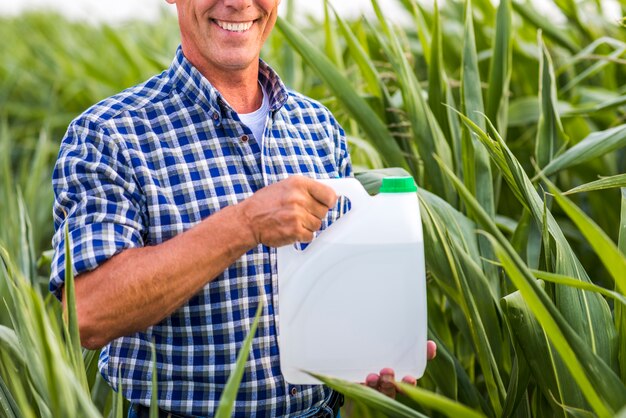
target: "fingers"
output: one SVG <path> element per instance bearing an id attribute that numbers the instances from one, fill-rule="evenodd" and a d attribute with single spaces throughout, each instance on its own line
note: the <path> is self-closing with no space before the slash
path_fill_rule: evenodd
<path id="1" fill-rule="evenodd" d="M 328 214 L 329 208 L 323 204 L 317 201 L 312 199 L 311 201 L 307 203 L 306 207 L 305 207 L 309 214 L 320 220 L 324 218 Z"/>
<path id="2" fill-rule="evenodd" d="M 311 242 L 315 236 L 315 232 L 319 231 L 321 227 L 322 223 L 322 219 L 310 214 L 302 220 L 301 231 L 297 234 L 296 241 L 306 243 Z"/>
<path id="3" fill-rule="evenodd" d="M 333 189 L 321 183 L 311 179 L 307 179 L 307 190 L 311 197 L 317 201 L 320 205 L 324 207 L 325 211 L 323 214 L 324 216 L 328 210 L 334 207 L 337 201 L 338 197 Z"/>
<path id="4" fill-rule="evenodd" d="M 373 389 L 378 390 L 379 379 L 379 375 L 374 373 L 370 373 L 366 378 L 365 383 L 365 385 Z"/>
<path id="5" fill-rule="evenodd" d="M 381 370 L 380 374 L 379 385 L 379 391 L 387 396 L 392 397 L 390 398 L 395 398 L 396 394 L 395 375 L 394 370 L 387 368 Z"/>
<path id="6" fill-rule="evenodd" d="M 393 369 L 389 368 L 383 368 L 379 374 L 371 373 L 365 379 L 364 385 L 376 390 L 389 397 L 395 399 L 398 393 L 403 393 L 395 382 L 395 373 Z M 416 386 L 418 380 L 413 376 L 407 376 L 402 377 L 402 383 L 404 383 L 412 386 Z"/>
<path id="7" fill-rule="evenodd" d="M 427 358 L 428 360 L 432 360 L 436 357 L 437 351 L 437 346 L 435 342 L 431 340 L 427 340 Z"/>
<path id="8" fill-rule="evenodd" d="M 395 374 L 393 370 L 389 368 L 385 368 L 380 371 L 380 374 L 372 373 L 368 375 L 365 381 L 365 385 L 380 392 L 389 397 L 394 398 L 396 397 L 397 391 L 395 380 Z"/>
<path id="9" fill-rule="evenodd" d="M 255 245 L 261 243 L 268 246 L 277 247 L 298 242 L 309 242 L 313 239 L 314 233 L 321 228 L 322 220 L 336 203 L 337 197 L 333 189 L 312 179 L 301 176 L 292 176 L 286 179 L 257 191 L 254 195 L 240 203 L 241 223 L 252 233 L 248 235 L 254 238 Z"/>
<path id="10" fill-rule="evenodd" d="M 395 374 L 393 369 L 389 368 L 385 368 L 380 371 L 380 374 L 371 373 L 367 377 L 364 383 L 365 385 L 382 393 L 392 398 L 395 398 L 397 394 L 402 392 L 397 386 L 394 381 L 395 379 Z M 437 350 L 437 346 L 435 342 L 431 340 L 427 340 L 427 359 L 432 361 L 436 356 Z M 409 385 L 416 386 L 418 380 L 413 376 L 407 376 L 402 377 L 402 382 Z"/>
<path id="11" fill-rule="evenodd" d="M 416 386 L 417 382 L 417 380 L 415 377 L 411 376 L 406 376 L 402 378 L 402 382 L 409 385 L 414 386 Z"/>

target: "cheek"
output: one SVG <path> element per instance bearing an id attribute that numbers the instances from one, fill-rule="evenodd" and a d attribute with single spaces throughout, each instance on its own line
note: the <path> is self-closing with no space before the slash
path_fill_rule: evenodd
<path id="1" fill-rule="evenodd" d="M 280 0 L 257 0 L 257 6 L 262 9 L 266 11 L 266 13 L 271 14 L 277 14 L 279 3 L 280 5 Z"/>

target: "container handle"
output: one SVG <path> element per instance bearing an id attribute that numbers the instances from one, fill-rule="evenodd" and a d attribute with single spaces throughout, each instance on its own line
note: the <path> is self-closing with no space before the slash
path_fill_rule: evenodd
<path id="1" fill-rule="evenodd" d="M 338 196 L 345 196 L 351 201 L 351 212 L 357 210 L 365 204 L 366 200 L 370 198 L 369 194 L 365 190 L 360 182 L 355 178 L 337 178 L 333 179 L 317 179 L 317 181 L 334 189 Z"/>
<path id="2" fill-rule="evenodd" d="M 315 180 L 334 189 L 338 196 L 345 196 L 350 200 L 351 206 L 350 210 L 346 215 L 358 210 L 366 205 L 366 200 L 372 197 L 366 191 L 358 180 L 354 178 L 335 178 L 333 179 L 317 179 Z M 289 277 L 291 267 L 300 263 L 300 259 L 303 255 L 303 251 L 299 251 L 295 249 L 294 244 L 290 244 L 278 248 L 278 269 L 283 277 Z"/>

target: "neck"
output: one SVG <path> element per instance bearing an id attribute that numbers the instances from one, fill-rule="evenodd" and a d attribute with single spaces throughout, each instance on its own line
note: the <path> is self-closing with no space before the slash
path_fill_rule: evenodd
<path id="1" fill-rule="evenodd" d="M 204 60 L 198 58 L 191 54 L 185 56 L 221 94 L 237 113 L 250 113 L 258 109 L 262 103 L 263 93 L 258 81 L 259 64 L 258 60 L 244 68 L 217 68 L 213 66 L 206 65 Z"/>
<path id="2" fill-rule="evenodd" d="M 232 79 L 227 83 L 220 83 L 220 81 L 208 78 L 212 85 L 220 92 L 223 97 L 237 113 L 243 114 L 253 112 L 261 107 L 263 98 L 262 89 L 258 82 L 258 71 L 254 77 L 249 80 L 236 82 L 230 82 Z"/>

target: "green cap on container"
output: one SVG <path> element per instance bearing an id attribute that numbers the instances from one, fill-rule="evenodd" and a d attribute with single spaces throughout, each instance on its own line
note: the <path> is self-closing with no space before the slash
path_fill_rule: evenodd
<path id="1" fill-rule="evenodd" d="M 417 187 L 412 177 L 407 176 L 405 177 L 384 177 L 382 180 L 382 184 L 380 188 L 379 193 L 404 193 L 415 192 L 417 191 Z"/>

